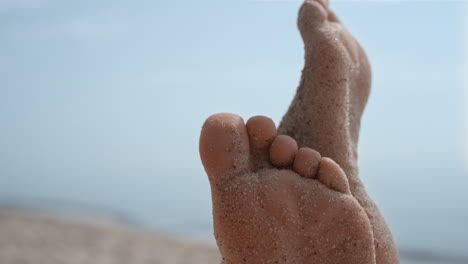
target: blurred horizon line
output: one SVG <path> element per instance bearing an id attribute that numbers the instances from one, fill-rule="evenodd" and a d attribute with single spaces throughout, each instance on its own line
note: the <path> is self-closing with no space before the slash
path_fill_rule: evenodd
<path id="1" fill-rule="evenodd" d="M 347 3 L 361 3 L 359 2 L 366 3 L 404 3 L 402 2 L 411 3 L 436 3 L 440 4 L 449 2 L 450 3 L 468 3 L 468 0 L 333 0 L 330 2 Z M 286 2 L 297 3 L 306 1 L 308 0 L 251 0 L 249 1 L 256 2 Z"/>

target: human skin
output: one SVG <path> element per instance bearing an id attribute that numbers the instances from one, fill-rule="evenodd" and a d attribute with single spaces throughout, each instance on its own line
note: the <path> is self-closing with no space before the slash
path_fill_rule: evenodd
<path id="1" fill-rule="evenodd" d="M 278 128 L 278 133 L 288 135 L 296 139 L 299 146 L 307 146 L 336 161 L 343 169 L 349 181 L 351 192 L 365 210 L 372 224 L 375 242 L 375 249 L 378 263 L 391 264 L 399 263 L 399 258 L 396 246 L 391 233 L 384 219 L 376 205 L 367 193 L 358 173 L 358 142 L 361 118 L 368 99 L 371 87 L 371 71 L 368 59 L 363 49 L 328 7 L 328 1 L 306 1 L 302 6 L 299 13 L 298 26 L 305 45 L 305 63 L 299 87 L 289 109 L 283 118 Z"/>
<path id="2" fill-rule="evenodd" d="M 261 116 L 252 117 L 245 125 L 243 119 L 233 114 L 222 113 L 213 115 L 207 119 L 202 129 L 200 141 L 200 152 L 203 164 L 210 180 L 212 198 L 215 235 L 224 263 L 331 263 L 351 264 L 360 263 L 375 263 L 374 241 L 370 222 L 365 212 L 358 202 L 351 194 L 347 177 L 337 163 L 328 158 L 324 158 L 317 152 L 309 148 L 298 149 L 296 141 L 289 136 L 277 135 L 272 119 Z"/>
<path id="3" fill-rule="evenodd" d="M 283 118 L 277 133 L 272 122 L 265 121 L 265 117 L 254 117 L 245 125 L 240 117 L 230 114 L 217 114 L 208 118 L 203 127 L 200 142 L 200 154 L 211 184 L 215 233 L 218 245 L 226 263 L 381 263 L 390 264 L 399 263 L 398 253 L 390 231 L 377 207 L 367 194 L 358 174 L 358 162 L 357 148 L 361 118 L 370 92 L 371 80 L 370 66 L 364 50 L 328 7 L 328 1 L 305 1 L 300 10 L 298 22 L 305 49 L 305 63 L 300 85 L 288 111 Z M 351 241 L 359 241 L 357 253 Z M 357 221 L 344 223 L 339 219 L 353 219 Z M 325 243 L 317 238 L 337 242 L 330 244 Z M 343 237 L 353 237 L 357 239 L 343 241 Z M 319 220 L 317 215 L 327 215 Z M 330 203 L 320 201 L 335 201 Z"/>

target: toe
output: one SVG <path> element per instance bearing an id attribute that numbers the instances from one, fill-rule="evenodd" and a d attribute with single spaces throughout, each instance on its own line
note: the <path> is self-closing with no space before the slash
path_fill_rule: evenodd
<path id="1" fill-rule="evenodd" d="M 297 143 L 294 139 L 288 136 L 284 135 L 278 135 L 274 140 L 270 148 L 270 159 L 273 165 L 279 167 L 289 167 L 292 165 L 298 148 Z"/>
<path id="2" fill-rule="evenodd" d="M 297 151 L 294 161 L 293 168 L 297 173 L 303 177 L 311 178 L 315 178 L 319 167 L 319 163 L 322 156 L 316 151 L 309 148 L 302 148 Z"/>
<path id="3" fill-rule="evenodd" d="M 329 25 L 335 24 L 340 22 L 338 18 L 334 12 L 329 8 L 329 0 L 305 0 L 300 9 L 297 22 L 300 32 L 305 44 L 312 43 L 320 41 L 321 37 L 325 37 L 325 35 L 332 33 L 335 30 Z M 323 33 L 328 32 L 327 34 Z"/>
<path id="4" fill-rule="evenodd" d="M 327 6 L 322 1 L 316 0 L 306 0 L 302 5 L 299 12 L 298 21 L 298 26 L 301 33 L 304 39 L 308 39 L 314 31 L 322 25 L 326 21 L 328 12 Z"/>
<path id="5" fill-rule="evenodd" d="M 262 116 L 256 116 L 249 119 L 246 125 L 249 137 L 250 145 L 251 160 L 254 164 L 252 165 L 257 168 L 269 163 L 269 149 L 272 143 L 276 136 L 276 128 L 274 122 L 269 118 Z"/>
<path id="6" fill-rule="evenodd" d="M 336 191 L 343 193 L 350 194 L 349 183 L 345 174 L 341 167 L 334 161 L 332 159 L 324 157 L 320 161 L 318 175 L 318 180 L 323 184 L 329 188 Z"/>
<path id="7" fill-rule="evenodd" d="M 228 180 L 232 177 L 248 170 L 249 162 L 249 141 L 246 128 L 243 119 L 237 115 L 225 113 L 211 115 L 205 122 L 202 128 L 200 139 L 199 149 L 202 162 L 212 184 L 218 185 L 220 183 Z"/>
<path id="8" fill-rule="evenodd" d="M 328 10 L 329 4 L 329 0 L 314 0 L 323 6 L 326 10 Z"/>
<path id="9" fill-rule="evenodd" d="M 338 23 L 340 23 L 340 21 L 336 14 L 332 11 L 329 8 L 328 10 L 328 21 Z"/>

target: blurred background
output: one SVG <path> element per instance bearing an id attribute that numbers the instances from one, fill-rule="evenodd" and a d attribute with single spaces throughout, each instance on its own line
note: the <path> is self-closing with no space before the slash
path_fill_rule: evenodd
<path id="1" fill-rule="evenodd" d="M 0 186 L 0 206 L 32 209 L 45 212 L 110 217 L 149 229 L 201 240 L 213 240 L 210 189 L 198 155 L 198 136 L 204 119 L 214 112 L 233 112 L 247 118 L 253 115 L 267 115 L 278 123 L 293 97 L 303 64 L 303 45 L 296 27 L 296 19 L 300 1 L 246 0 L 158 1 L 142 0 L 130 1 L 0 0 Z M 330 4 L 346 26 L 359 40 L 369 55 L 373 70 L 373 90 L 363 119 L 359 150 L 361 175 L 371 196 L 375 199 L 389 223 L 405 259 L 437 255 L 442 263 L 456 260 L 463 264 L 468 258 L 468 222 L 467 57 L 468 3 L 464 1 L 358 1 L 335 0 Z"/>

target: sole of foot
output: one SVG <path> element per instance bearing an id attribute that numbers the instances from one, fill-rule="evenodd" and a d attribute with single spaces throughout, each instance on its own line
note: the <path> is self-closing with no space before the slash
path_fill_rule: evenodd
<path id="1" fill-rule="evenodd" d="M 215 237 L 225 263 L 354 263 L 376 263 L 372 229 L 369 219 L 357 200 L 352 196 L 346 175 L 339 165 L 330 158 L 323 157 L 316 151 L 309 148 L 298 148 L 295 140 L 289 136 L 277 135 L 275 125 L 271 119 L 262 116 L 252 117 L 245 125 L 242 118 L 233 114 L 221 113 L 209 117 L 203 125 L 200 140 L 200 155 L 210 181 L 212 196 Z"/>

